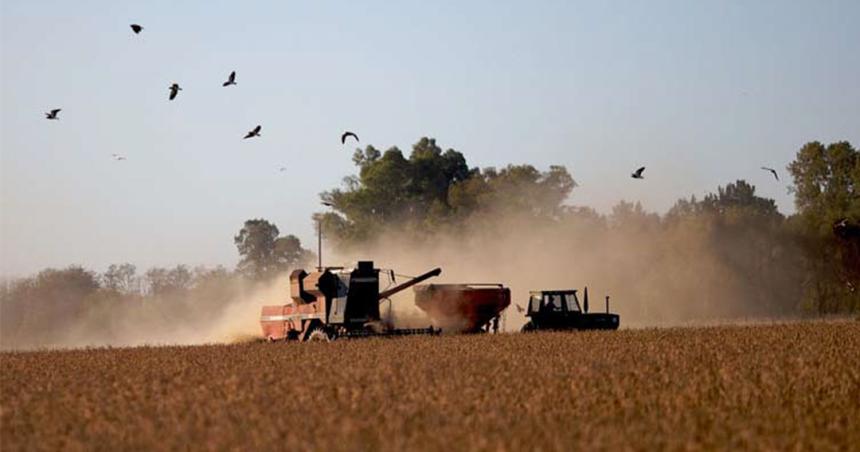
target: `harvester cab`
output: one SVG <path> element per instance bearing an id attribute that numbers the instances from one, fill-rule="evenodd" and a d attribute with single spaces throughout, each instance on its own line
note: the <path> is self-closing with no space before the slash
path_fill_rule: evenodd
<path id="1" fill-rule="evenodd" d="M 530 292 L 526 313 L 529 320 L 522 328 L 523 332 L 542 330 L 561 330 L 618 329 L 621 320 L 618 315 L 609 312 L 609 297 L 606 297 L 606 313 L 588 313 L 588 292 L 586 287 L 584 294 L 583 306 L 579 302 L 577 290 L 551 290 Z"/>
<path id="2" fill-rule="evenodd" d="M 433 328 L 400 330 L 390 328 L 381 321 L 379 305 L 381 301 L 418 283 L 440 274 L 442 269 L 435 269 L 381 292 L 379 288 L 379 269 L 375 268 L 372 261 L 360 261 L 355 269 L 347 270 L 340 267 L 321 268 L 311 274 L 299 269 L 290 274 L 291 303 L 283 305 L 262 306 L 261 326 L 264 337 L 269 340 L 330 340 L 340 337 L 350 337 L 386 334 L 425 334 L 434 332 Z"/>

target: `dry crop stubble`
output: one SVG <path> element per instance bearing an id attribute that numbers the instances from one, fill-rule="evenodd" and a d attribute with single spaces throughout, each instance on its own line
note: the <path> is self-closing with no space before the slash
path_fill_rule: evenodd
<path id="1" fill-rule="evenodd" d="M 860 441 L 860 322 L 812 322 L 759 326 L 631 330 L 609 332 L 517 334 L 376 339 L 306 344 L 250 344 L 2 353 L 2 449 L 233 448 L 285 448 L 347 450 L 457 449 L 556 450 L 583 447 L 638 449 L 739 447 L 754 448 L 856 449 Z"/>

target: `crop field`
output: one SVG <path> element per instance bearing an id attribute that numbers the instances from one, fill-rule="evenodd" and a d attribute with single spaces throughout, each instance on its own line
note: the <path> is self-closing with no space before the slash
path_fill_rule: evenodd
<path id="1" fill-rule="evenodd" d="M 82 450 L 176 449 L 465 450 L 521 450 L 729 448 L 830 450 L 857 450 L 860 443 L 860 322 L 845 321 L 721 327 L 632 330 L 612 332 L 516 334 L 376 339 L 304 344 L 247 344 L 2 353 L 2 450 Z"/>

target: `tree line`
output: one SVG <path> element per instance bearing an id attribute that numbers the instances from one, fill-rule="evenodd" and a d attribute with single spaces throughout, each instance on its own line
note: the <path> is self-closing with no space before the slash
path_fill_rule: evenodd
<path id="1" fill-rule="evenodd" d="M 471 167 L 462 153 L 452 149 L 443 150 L 434 139 L 423 137 L 414 145 L 408 157 L 396 146 L 383 152 L 370 145 L 352 155 L 358 174 L 345 178 L 343 186 L 321 193 L 321 200 L 333 207 L 330 212 L 314 214 L 332 247 L 345 252 L 385 240 L 393 230 L 419 247 L 441 234 L 457 237 L 475 229 L 490 230 L 503 218 L 517 218 L 531 230 L 593 237 L 610 232 L 656 239 L 694 234 L 707 240 L 709 249 L 723 262 L 748 279 L 745 296 L 763 306 L 778 303 L 798 312 L 823 314 L 857 312 L 860 308 L 860 159 L 850 142 L 823 143 L 811 142 L 800 148 L 788 168 L 793 184 L 789 187 L 795 198 L 796 212 L 788 217 L 779 212 L 774 201 L 757 195 L 754 186 L 743 180 L 733 181 L 702 198 L 682 198 L 663 215 L 645 211 L 639 203 L 621 201 L 607 214 L 568 203 L 578 184 L 564 166 L 552 166 L 543 172 L 531 165 L 509 165 L 499 169 Z M 148 306 L 152 311 L 170 306 L 170 323 L 179 328 L 184 320 L 221 311 L 245 284 L 262 283 L 291 269 L 310 265 L 316 257 L 294 235 L 282 235 L 276 225 L 264 219 L 248 219 L 233 239 L 240 259 L 235 269 L 178 266 L 151 268 L 141 273 L 130 263 L 111 265 L 101 275 L 79 266 L 44 270 L 33 276 L 4 282 L 0 294 L 0 341 L 8 342 L 41 327 L 50 337 L 72 327 L 76 318 L 97 315 L 109 329 L 113 314 L 130 306 Z M 665 249 L 684 252 L 678 244 Z"/>
<path id="2" fill-rule="evenodd" d="M 343 186 L 321 193 L 321 197 L 334 211 L 316 215 L 327 234 L 341 249 L 360 248 L 367 243 L 382 240 L 394 229 L 417 244 L 439 233 L 460 234 L 474 224 L 490 224 L 497 219 L 515 216 L 534 226 L 588 224 L 591 229 L 648 229 L 655 238 L 682 227 L 707 231 L 706 237 L 725 262 L 734 263 L 752 278 L 779 279 L 791 287 L 790 302 L 799 312 L 834 313 L 860 311 L 860 232 L 860 163 L 857 150 L 849 142 L 823 143 L 811 142 L 801 147 L 787 168 L 793 182 L 789 189 L 795 196 L 796 213 L 786 217 L 778 211 L 774 200 L 757 196 L 754 186 L 743 180 L 732 181 L 703 198 L 680 198 L 665 215 L 645 212 L 639 204 L 621 201 L 605 216 L 588 207 L 568 205 L 577 184 L 564 166 L 553 166 L 543 172 L 530 165 L 509 165 L 501 169 L 469 167 L 462 152 L 439 147 L 434 139 L 423 137 L 416 143 L 408 157 L 395 146 L 383 152 L 372 146 L 356 150 L 353 157 L 358 173 L 345 179 Z M 770 274 L 775 267 L 783 276 Z"/>

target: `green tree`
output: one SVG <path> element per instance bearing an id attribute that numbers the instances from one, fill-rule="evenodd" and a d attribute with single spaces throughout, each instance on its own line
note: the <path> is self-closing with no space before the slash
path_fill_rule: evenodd
<path id="1" fill-rule="evenodd" d="M 795 195 L 795 204 L 798 212 L 792 223 L 808 256 L 806 288 L 807 305 L 820 313 L 855 311 L 860 309 L 860 245 L 853 239 L 840 237 L 834 233 L 833 225 L 843 219 L 856 224 L 860 219 L 860 154 L 849 142 L 836 142 L 826 146 L 818 142 L 809 142 L 798 151 L 795 160 L 787 167 L 793 178 L 791 190 Z"/>
<path id="2" fill-rule="evenodd" d="M 254 219 L 246 221 L 243 227 L 233 239 L 241 258 L 236 270 L 253 279 L 264 279 L 269 278 L 279 273 L 304 264 L 313 259 L 313 254 L 308 250 L 302 248 L 299 239 L 292 235 L 281 237 L 277 226 L 263 219 Z"/>
<path id="3" fill-rule="evenodd" d="M 528 214 L 538 218 L 557 218 L 562 211 L 564 202 L 569 196 L 576 183 L 563 166 L 551 166 L 548 172 L 542 172 L 530 165 L 509 165 L 503 169 L 487 168 L 482 171 L 474 171 L 468 180 L 453 187 L 451 195 L 451 206 L 463 217 L 479 212 Z"/>
<path id="4" fill-rule="evenodd" d="M 736 182 L 727 184 L 725 187 L 719 186 L 716 194 L 712 193 L 705 196 L 701 203 L 702 209 L 707 212 L 718 214 L 724 216 L 743 215 L 749 218 L 755 218 L 769 220 L 781 220 L 782 216 L 779 212 L 774 200 L 760 197 L 755 194 L 755 187 L 743 180 L 737 180 Z"/>
<path id="5" fill-rule="evenodd" d="M 562 204 L 576 184 L 564 167 L 553 166 L 546 172 L 541 172 L 530 165 L 508 166 L 500 170 L 489 168 L 483 171 L 469 167 L 463 154 L 453 149 L 443 151 L 434 139 L 424 137 L 413 145 L 411 153 L 407 159 L 399 148 L 393 147 L 382 153 L 371 145 L 354 153 L 353 161 L 358 167 L 358 175 L 344 178 L 344 187 L 324 192 L 320 197 L 336 211 L 315 216 L 322 224 L 326 233 L 342 243 L 360 243 L 374 238 L 387 227 L 397 225 L 399 230 L 419 234 L 449 226 L 477 214 L 504 211 L 531 214 L 537 217 L 553 218 L 562 213 Z"/>
<path id="6" fill-rule="evenodd" d="M 280 234 L 277 226 L 263 219 L 252 219 L 246 221 L 243 227 L 234 238 L 234 242 L 237 247 L 241 259 L 237 266 L 238 271 L 253 279 L 264 279 L 274 272 L 275 262 L 274 254 L 275 242 Z"/>

